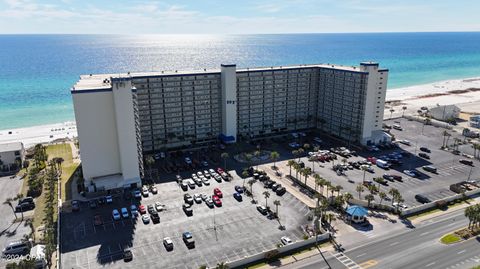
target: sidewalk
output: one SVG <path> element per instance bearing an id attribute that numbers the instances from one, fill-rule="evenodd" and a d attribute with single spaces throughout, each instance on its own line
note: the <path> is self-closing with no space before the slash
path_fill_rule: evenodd
<path id="1" fill-rule="evenodd" d="M 259 169 L 265 171 L 270 178 L 272 180 L 276 182 L 280 183 L 285 187 L 287 191 L 298 199 L 306 205 L 311 208 L 315 208 L 316 206 L 316 200 L 311 198 L 305 194 L 300 191 L 297 187 L 293 186 L 294 183 L 286 178 L 284 173 L 277 162 L 277 167 L 278 167 L 281 174 L 281 176 L 279 176 L 275 175 L 276 171 L 272 170 L 271 165 L 273 164 L 267 164 L 259 165 Z"/>
<path id="2" fill-rule="evenodd" d="M 473 201 L 469 203 L 463 203 L 459 205 L 450 206 L 447 210 L 443 211 L 437 211 L 429 214 L 423 215 L 413 219 L 411 222 L 415 224 L 417 224 L 423 221 L 436 217 L 448 214 L 449 213 L 464 209 L 469 206 L 480 203 L 480 197 L 475 197 L 477 198 L 472 198 Z"/>
<path id="3" fill-rule="evenodd" d="M 291 255 L 286 256 L 274 261 L 269 264 L 264 265 L 256 268 L 261 269 L 269 269 L 282 267 L 287 265 L 292 264 L 298 261 L 306 259 L 316 255 L 319 255 L 321 250 L 316 248 L 314 248 L 314 249 L 297 254 Z M 322 249 L 324 250 L 321 253 L 325 253 L 329 251 L 333 251 L 333 247 L 330 245 Z"/>

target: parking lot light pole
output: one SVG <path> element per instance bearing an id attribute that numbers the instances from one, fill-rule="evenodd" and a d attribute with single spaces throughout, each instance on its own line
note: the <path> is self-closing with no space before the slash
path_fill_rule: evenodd
<path id="1" fill-rule="evenodd" d="M 467 181 L 470 181 L 473 168 L 474 167 L 470 167 L 470 170 Z"/>

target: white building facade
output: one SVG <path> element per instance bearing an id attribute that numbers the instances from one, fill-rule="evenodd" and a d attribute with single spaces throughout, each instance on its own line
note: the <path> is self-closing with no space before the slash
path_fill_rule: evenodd
<path id="1" fill-rule="evenodd" d="M 185 72 L 157 72 L 114 75 L 83 75 L 72 91 L 80 145 L 84 178 L 94 186 L 109 189 L 139 183 L 143 172 L 143 155 L 175 148 L 196 146 L 220 140 L 226 143 L 233 143 L 239 140 L 264 137 L 296 131 L 318 129 L 339 138 L 363 144 L 377 143 L 385 139 L 382 126 L 388 71 L 379 67 L 378 63 L 366 62 L 355 67 L 326 64 L 237 69 L 235 64 L 222 65 L 220 70 L 209 70 Z"/>
<path id="2" fill-rule="evenodd" d="M 21 168 L 23 163 L 25 160 L 25 151 L 23 143 L 19 142 L 0 144 L 0 174 L 15 171 Z"/>

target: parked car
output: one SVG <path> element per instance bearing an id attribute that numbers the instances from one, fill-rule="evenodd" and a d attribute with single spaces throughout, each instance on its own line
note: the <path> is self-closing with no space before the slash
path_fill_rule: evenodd
<path id="1" fill-rule="evenodd" d="M 184 194 L 184 199 L 185 203 L 189 204 L 193 204 L 193 198 L 190 194 L 186 193 L 188 194 Z"/>
<path id="2" fill-rule="evenodd" d="M 428 154 L 421 152 L 422 153 L 418 153 L 418 157 L 419 156 L 426 159 L 430 159 L 430 156 Z"/>
<path id="3" fill-rule="evenodd" d="M 462 159 L 458 161 L 461 163 L 467 165 L 473 166 L 473 161 L 471 160 Z"/>
<path id="4" fill-rule="evenodd" d="M 155 206 L 155 210 L 158 212 L 160 212 L 164 210 L 165 209 L 165 205 L 164 205 L 157 201 L 154 206 Z"/>
<path id="5" fill-rule="evenodd" d="M 243 193 L 244 191 L 243 187 L 241 186 L 236 185 L 234 188 L 237 193 Z"/>
<path id="6" fill-rule="evenodd" d="M 411 177 L 417 177 L 418 175 L 416 171 L 412 170 L 405 170 L 402 172 Z"/>
<path id="7" fill-rule="evenodd" d="M 157 194 L 158 192 L 157 188 L 156 187 L 152 185 L 150 188 L 150 192 L 153 194 Z"/>
<path id="8" fill-rule="evenodd" d="M 15 241 L 13 242 L 9 242 L 5 247 L 2 252 L 2 257 L 4 257 L 8 255 L 20 255 L 28 253 L 28 252 L 30 248 L 28 242 L 22 241 Z"/>
<path id="9" fill-rule="evenodd" d="M 426 147 L 420 147 L 420 149 L 419 147 L 420 151 L 426 152 L 429 153 L 432 151 Z"/>
<path id="10" fill-rule="evenodd" d="M 149 214 L 152 214 L 153 212 L 157 212 L 156 211 L 153 204 L 149 204 L 147 207 L 147 210 Z"/>
<path id="11" fill-rule="evenodd" d="M 72 211 L 74 211 L 75 212 L 80 210 L 80 206 L 79 201 L 75 200 L 74 199 L 71 203 Z M 24 206 L 30 205 L 27 203 L 25 204 L 26 203 L 23 203 L 18 205 L 20 206 L 24 204 L 26 205 Z M 21 208 L 23 209 L 23 207 Z"/>
<path id="12" fill-rule="evenodd" d="M 127 218 L 129 218 L 129 214 L 127 208 L 121 208 L 121 211 L 122 217 L 126 219 Z"/>
<path id="13" fill-rule="evenodd" d="M 142 214 L 146 214 L 146 209 L 144 205 L 139 205 L 139 209 L 138 209 L 141 215 Z"/>
<path id="14" fill-rule="evenodd" d="M 193 238 L 193 235 L 189 232 L 185 232 L 182 234 L 182 238 L 184 242 L 188 248 L 194 248 L 195 246 L 195 242 Z"/>
<path id="15" fill-rule="evenodd" d="M 415 194 L 415 199 L 419 202 L 424 204 L 425 203 L 429 203 L 432 201 L 429 198 L 421 194 L 417 194 L 416 196 Z"/>
<path id="16" fill-rule="evenodd" d="M 193 210 L 191 206 L 191 204 L 185 203 L 182 206 L 183 211 L 184 211 L 187 216 L 192 216 L 193 214 Z"/>
<path id="17" fill-rule="evenodd" d="M 393 176 L 389 174 L 383 174 L 382 178 L 383 177 L 385 179 L 393 182 L 394 180 Z"/>
<path id="18" fill-rule="evenodd" d="M 259 205 L 256 207 L 257 209 L 261 214 L 266 215 L 268 212 L 265 206 L 261 205 Z"/>
<path id="19" fill-rule="evenodd" d="M 407 140 L 399 140 L 398 142 L 403 144 L 406 145 L 410 146 L 411 144 L 411 142 Z"/>
<path id="20" fill-rule="evenodd" d="M 187 165 L 191 165 L 192 164 L 192 160 L 188 157 L 185 157 L 184 160 Z"/>
<path id="21" fill-rule="evenodd" d="M 136 205 L 131 205 L 130 208 L 131 214 L 133 219 L 134 218 L 137 216 L 138 216 L 138 211 Z"/>
<path id="22" fill-rule="evenodd" d="M 186 182 L 182 181 L 180 184 L 180 186 L 183 191 L 187 191 L 188 189 L 188 184 Z"/>
<path id="23" fill-rule="evenodd" d="M 222 206 L 222 202 L 220 198 L 218 196 L 214 195 L 212 197 L 213 202 L 217 207 L 221 207 Z"/>
<path id="24" fill-rule="evenodd" d="M 136 189 L 138 190 L 134 190 L 133 192 L 133 196 L 137 199 L 141 199 L 141 194 L 140 190 Z"/>
<path id="25" fill-rule="evenodd" d="M 171 237 L 165 237 L 163 240 L 163 244 L 166 250 L 168 251 L 172 251 L 174 246 L 173 243 L 173 241 L 169 238 Z"/>
<path id="26" fill-rule="evenodd" d="M 194 194 L 193 196 L 193 200 L 197 203 L 201 203 L 202 201 L 201 195 L 197 193 L 198 194 Z"/>
<path id="27" fill-rule="evenodd" d="M 142 214 L 142 221 L 144 224 L 148 224 L 150 222 L 150 218 L 148 214 L 144 214 L 143 216 Z"/>
<path id="28" fill-rule="evenodd" d="M 214 204 L 212 198 L 209 198 L 205 200 L 205 203 L 208 207 L 213 208 L 214 206 Z"/>
<path id="29" fill-rule="evenodd" d="M 276 190 L 276 194 L 279 196 L 281 196 L 286 193 L 286 188 L 282 186 L 283 187 L 281 187 Z"/>
<path id="30" fill-rule="evenodd" d="M 123 258 L 125 262 L 128 262 L 132 260 L 133 259 L 133 255 L 131 251 L 129 250 L 124 250 L 123 253 Z"/>
<path id="31" fill-rule="evenodd" d="M 103 223 L 101 216 L 102 215 L 96 214 L 94 217 L 94 225 L 97 226 L 102 225 Z"/>
<path id="32" fill-rule="evenodd" d="M 233 194 L 233 196 L 236 200 L 240 202 L 241 201 L 243 200 L 242 195 L 240 193 L 236 192 Z"/>
<path id="33" fill-rule="evenodd" d="M 437 168 L 431 165 L 426 165 L 422 167 L 424 170 L 432 173 L 437 173 Z"/>
<path id="34" fill-rule="evenodd" d="M 149 192 L 147 187 L 145 186 L 143 186 L 142 189 L 142 194 L 144 197 L 148 197 L 149 196 Z"/>
<path id="35" fill-rule="evenodd" d="M 209 186 L 207 185 L 211 185 L 210 184 L 209 178 L 205 177 L 204 178 L 203 176 L 202 181 L 203 184 Z"/>
<path id="36" fill-rule="evenodd" d="M 196 186 L 194 181 L 192 180 L 194 179 L 189 178 L 191 179 L 187 179 L 187 183 L 188 185 L 191 189 L 195 189 L 195 185 Z"/>
<path id="37" fill-rule="evenodd" d="M 218 198 L 222 198 L 223 196 L 223 195 L 220 189 L 219 188 L 215 188 L 213 191 L 214 195 L 220 197 Z"/>
<path id="38" fill-rule="evenodd" d="M 120 220 L 121 216 L 120 218 L 120 214 L 118 210 L 117 209 L 113 209 L 112 214 L 113 220 Z"/>
<path id="39" fill-rule="evenodd" d="M 113 203 L 113 197 L 110 195 L 106 196 L 105 195 L 105 200 L 107 204 L 109 204 Z"/>
<path id="40" fill-rule="evenodd" d="M 283 236 L 282 238 L 281 236 L 281 241 L 283 245 L 288 245 L 293 243 L 291 239 L 289 237 L 285 236 Z"/>
<path id="41" fill-rule="evenodd" d="M 150 213 L 150 217 L 153 223 L 159 223 L 160 221 L 160 217 L 158 213 L 158 212 L 155 211 Z"/>

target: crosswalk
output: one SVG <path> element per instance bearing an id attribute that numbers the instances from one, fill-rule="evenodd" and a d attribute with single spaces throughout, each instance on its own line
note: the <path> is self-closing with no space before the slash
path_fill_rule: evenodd
<path id="1" fill-rule="evenodd" d="M 446 267 L 446 269 L 463 268 L 468 267 L 469 269 L 470 265 L 476 265 L 480 264 L 480 256 L 475 256 L 473 257 L 472 257 L 463 261 L 461 261 L 452 266 Z"/>
<path id="2" fill-rule="evenodd" d="M 331 255 L 348 268 L 351 269 L 363 269 L 359 265 L 352 260 L 343 253 L 341 252 L 337 253 L 330 253 Z"/>
<path id="3" fill-rule="evenodd" d="M 359 233 L 368 238 L 372 238 L 375 237 L 375 234 L 373 230 L 374 229 L 367 231 L 358 231 Z"/>

